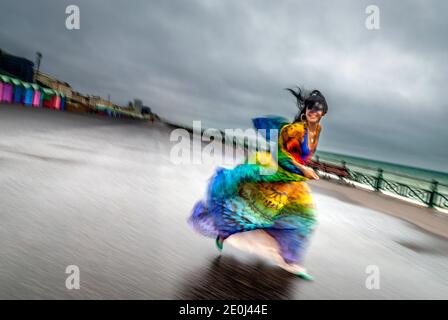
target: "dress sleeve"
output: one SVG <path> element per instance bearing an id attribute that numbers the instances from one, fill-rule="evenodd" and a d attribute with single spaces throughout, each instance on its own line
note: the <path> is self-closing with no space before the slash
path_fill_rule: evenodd
<path id="1" fill-rule="evenodd" d="M 305 164 L 302 158 L 302 154 L 301 145 L 303 141 L 305 134 L 305 129 L 303 123 L 294 123 L 285 126 L 282 128 L 280 136 L 281 142 L 282 150 L 286 155 L 300 163 Z"/>
<path id="2" fill-rule="evenodd" d="M 270 141 L 270 131 L 271 129 L 278 130 L 288 123 L 287 119 L 277 116 L 270 115 L 272 116 L 268 116 L 256 118 L 252 119 L 253 124 L 255 129 L 259 130 L 259 131 L 264 137 L 267 141 Z"/>
<path id="3" fill-rule="evenodd" d="M 293 123 L 283 127 L 280 133 L 279 139 L 278 158 L 278 162 L 281 167 L 289 171 L 304 176 L 303 172 L 298 168 L 296 164 L 297 162 L 303 165 L 306 165 L 302 155 L 301 145 L 303 141 L 305 134 L 305 129 L 302 123 Z"/>

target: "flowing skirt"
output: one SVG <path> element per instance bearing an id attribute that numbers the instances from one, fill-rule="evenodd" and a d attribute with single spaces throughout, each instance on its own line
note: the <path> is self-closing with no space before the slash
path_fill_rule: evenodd
<path id="1" fill-rule="evenodd" d="M 252 164 L 242 164 L 232 169 L 218 168 L 215 175 L 211 178 L 206 198 L 195 205 L 189 220 L 189 224 L 200 233 L 206 236 L 225 239 L 240 233 L 258 230 L 258 232 L 249 232 L 253 235 L 257 234 L 259 240 L 264 237 L 263 241 L 269 249 L 282 258 L 286 264 L 300 264 L 303 259 L 305 249 L 316 223 L 315 214 L 315 208 L 309 188 L 306 183 L 308 179 L 300 175 L 292 173 L 279 167 L 271 174 L 260 174 L 261 170 L 272 164 L 272 159 L 268 165 Z M 246 248 L 250 248 L 250 237 L 246 237 Z M 241 242 L 241 238 L 234 237 L 233 242 Z"/>

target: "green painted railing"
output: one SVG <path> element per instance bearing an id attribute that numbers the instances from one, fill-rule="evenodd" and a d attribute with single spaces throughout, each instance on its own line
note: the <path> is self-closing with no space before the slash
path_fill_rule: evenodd
<path id="1" fill-rule="evenodd" d="M 358 171 L 352 168 L 348 168 L 347 165 L 373 171 L 374 169 L 355 164 L 348 163 L 344 161 L 340 161 L 338 166 L 333 160 L 329 165 L 321 160 L 316 156 L 312 166 L 318 170 L 338 176 L 341 180 L 345 179 L 366 185 L 372 188 L 376 191 L 385 191 L 420 202 L 430 208 L 435 208 L 448 209 L 448 195 L 444 193 L 439 192 L 439 186 L 443 186 L 448 188 L 448 186 L 440 184 L 437 180 L 429 181 L 391 172 L 386 172 L 380 168 L 376 169 L 376 174 L 370 174 Z M 384 178 L 384 173 L 388 173 L 394 176 L 398 176 L 428 185 L 428 188 L 412 186 L 408 184 L 397 181 L 391 178 Z"/>

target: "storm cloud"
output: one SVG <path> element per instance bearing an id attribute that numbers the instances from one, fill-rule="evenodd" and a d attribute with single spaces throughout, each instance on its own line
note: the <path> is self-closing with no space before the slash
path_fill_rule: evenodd
<path id="1" fill-rule="evenodd" d="M 193 120 L 201 120 L 204 127 L 230 128 L 251 126 L 250 119 L 259 115 L 276 114 L 292 118 L 297 111 L 293 98 L 283 88 L 299 84 L 309 89 L 318 88 L 323 92 L 329 104 L 329 112 L 322 121 L 323 128 L 319 149 L 432 169 L 448 172 L 447 113 L 446 87 L 448 74 L 447 34 L 448 30 L 448 3 L 443 1 L 314 1 L 216 0 L 124 1 L 100 0 L 40 1 L 2 0 L 0 7 L 0 48 L 33 60 L 36 50 L 43 53 L 41 70 L 71 84 L 74 89 L 86 94 L 110 95 L 114 102 L 124 104 L 134 98 L 140 98 L 162 117 L 174 122 L 191 125 Z M 65 26 L 65 8 L 72 3 L 80 7 L 80 30 L 68 30 Z M 365 27 L 366 7 L 372 3 L 380 8 L 380 30 L 369 30 Z"/>

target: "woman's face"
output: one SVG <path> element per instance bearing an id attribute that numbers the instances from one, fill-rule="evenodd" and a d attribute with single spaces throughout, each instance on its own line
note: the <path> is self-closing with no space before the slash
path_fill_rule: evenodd
<path id="1" fill-rule="evenodd" d="M 313 123 L 319 123 L 323 115 L 323 111 L 322 108 L 317 105 L 318 106 L 307 107 L 306 112 L 306 118 L 308 122 Z"/>

